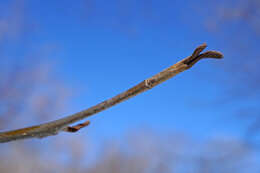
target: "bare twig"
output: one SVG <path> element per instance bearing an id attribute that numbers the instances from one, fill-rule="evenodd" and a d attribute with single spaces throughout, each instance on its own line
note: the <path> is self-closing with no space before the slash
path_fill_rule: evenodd
<path id="1" fill-rule="evenodd" d="M 90 123 L 89 119 L 88 121 L 87 121 L 83 123 L 81 123 L 71 127 L 69 126 L 63 129 L 63 131 L 75 133 L 73 132 L 76 132 L 82 128 L 88 126 Z"/>
<path id="2" fill-rule="evenodd" d="M 50 122 L 30 127 L 0 133 L 0 142 L 7 142 L 16 140 L 20 139 L 31 138 L 41 138 L 57 134 L 61 131 L 71 132 L 75 132 L 89 124 L 89 121 L 84 122 L 86 123 L 76 125 L 71 127 L 67 125 L 69 125 L 76 122 L 95 114 L 111 107 L 134 96 L 152 88 L 157 85 L 170 78 L 192 67 L 195 63 L 204 58 L 215 58 L 219 59 L 224 56 L 219 52 L 213 51 L 208 51 L 204 53 L 200 54 L 206 47 L 206 44 L 202 44 L 194 50 L 192 55 L 180 61 L 166 69 L 155 75 L 145 80 L 133 87 L 117 95 L 94 106 L 82 111 L 66 117 Z"/>

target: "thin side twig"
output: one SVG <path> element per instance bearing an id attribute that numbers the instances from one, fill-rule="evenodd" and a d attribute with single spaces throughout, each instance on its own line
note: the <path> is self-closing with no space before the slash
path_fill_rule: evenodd
<path id="1" fill-rule="evenodd" d="M 10 131 L 0 132 L 0 143 L 12 141 L 20 139 L 33 138 L 41 138 L 58 134 L 60 131 L 71 132 L 75 132 L 89 124 L 90 121 L 70 127 L 69 125 L 109 108 L 141 93 L 152 88 L 161 83 L 190 68 L 197 62 L 202 59 L 207 58 L 215 58 L 219 59 L 223 57 L 222 53 L 215 51 L 208 51 L 204 53 L 200 53 L 206 48 L 207 44 L 202 44 L 195 49 L 192 55 L 180 61 L 166 69 L 155 75 L 143 81 L 131 88 L 119 94 L 96 105 L 87 109 L 69 116 L 50 122 L 38 125 Z"/>
<path id="2" fill-rule="evenodd" d="M 72 133 L 76 132 L 82 128 L 83 128 L 89 125 L 90 123 L 89 119 L 88 121 L 87 121 L 83 123 L 78 124 L 73 126 L 69 126 L 64 128 L 63 131 L 68 132 L 72 132 Z"/>

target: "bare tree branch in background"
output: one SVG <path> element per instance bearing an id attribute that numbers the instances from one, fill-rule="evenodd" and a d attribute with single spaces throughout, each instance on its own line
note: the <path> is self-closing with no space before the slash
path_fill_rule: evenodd
<path id="1" fill-rule="evenodd" d="M 71 124 L 90 116 L 109 108 L 119 103 L 137 95 L 145 91 L 150 89 L 163 82 L 188 69 L 192 67 L 196 63 L 200 60 L 206 58 L 215 58 L 219 59 L 224 56 L 219 52 L 213 51 L 207 51 L 204 53 L 200 53 L 206 48 L 206 44 L 202 44 L 201 46 L 197 47 L 194 51 L 192 55 L 180 61 L 152 77 L 147 79 L 126 91 L 121 93 L 114 97 L 104 101 L 88 109 L 82 111 L 61 119 L 47 123 L 34 126 L 11 131 L 3 132 L 0 133 L 0 142 L 7 142 L 20 139 L 31 138 L 41 138 L 57 134 L 61 131 L 73 132 L 89 124 L 88 122 L 71 127 L 67 126 Z"/>
<path id="2" fill-rule="evenodd" d="M 1 153 L 1 157 L 0 168 L 4 173 L 15 172 L 19 169 L 19 173 L 24 173 L 37 171 L 38 172 L 60 172 L 69 173 L 73 172 L 82 173 L 98 173 L 102 172 L 111 173 L 145 173 L 149 172 L 154 173 L 225 173 L 233 172 L 238 173 L 258 173 L 260 169 L 258 162 L 258 158 L 244 142 L 236 138 L 228 137 L 216 137 L 202 141 L 193 138 L 187 134 L 179 133 L 157 133 L 151 129 L 145 129 L 141 128 L 133 131 L 117 139 L 111 137 L 103 142 L 98 146 L 92 147 L 82 143 L 81 137 L 73 138 L 73 140 L 66 138 L 58 143 L 59 147 L 74 150 L 67 157 L 68 161 L 62 164 L 59 159 L 54 159 L 48 155 L 47 158 L 43 157 L 39 157 L 39 153 L 31 148 L 22 149 L 16 146 L 20 143 L 11 143 L 7 145 L 14 145 L 9 153 Z M 88 153 L 83 153 L 85 149 Z M 79 153 L 82 153 L 83 158 Z"/>

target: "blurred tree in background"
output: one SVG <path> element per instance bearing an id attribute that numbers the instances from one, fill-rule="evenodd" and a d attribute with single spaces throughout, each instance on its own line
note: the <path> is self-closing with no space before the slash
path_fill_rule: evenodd
<path id="1" fill-rule="evenodd" d="M 4 173 L 15 172 L 88 172 L 92 173 L 105 172 L 110 173 L 125 172 L 150 172 L 154 173 L 161 172 L 221 173 L 234 172 L 239 173 L 260 171 L 259 160 L 257 151 L 245 141 L 239 139 L 227 137 L 216 137 L 205 141 L 201 141 L 185 134 L 167 134 L 161 135 L 150 129 L 136 129 L 117 140 L 109 140 L 98 146 L 92 145 L 91 141 L 81 140 L 79 136 L 57 136 L 52 140 L 14 142 L 0 147 L 0 171 Z M 160 25 L 170 25 L 176 21 L 181 21 L 181 27 L 190 27 L 190 32 L 196 35 L 198 30 L 203 30 L 212 36 L 224 51 L 226 57 L 225 62 L 221 66 L 225 71 L 225 76 L 220 76 L 213 80 L 217 83 L 221 83 L 226 90 L 226 98 L 212 101 L 205 101 L 214 104 L 233 104 L 234 101 L 244 103 L 253 100 L 259 100 L 259 87 L 260 81 L 258 64 L 260 59 L 257 47 L 260 43 L 259 32 L 260 25 L 259 0 L 240 0 L 212 1 L 200 0 L 185 6 L 179 1 L 151 1 L 143 0 L 138 3 L 127 0 L 110 1 L 118 11 L 113 11 L 110 7 L 99 8 L 97 1 L 89 0 L 84 0 L 81 12 L 82 22 L 90 23 L 98 23 L 103 27 L 111 27 L 118 31 L 128 34 L 133 37 L 138 37 L 138 23 L 144 21 L 152 27 L 160 27 Z M 29 20 L 24 7 L 25 1 L 16 1 L 12 3 L 1 6 L 0 25 L 0 54 L 1 58 L 0 71 L 0 130 L 12 129 L 19 126 L 57 118 L 58 114 L 63 113 L 71 95 L 69 88 L 59 77 L 55 69 L 57 63 L 50 58 L 55 54 L 56 46 L 52 44 L 40 44 L 36 46 L 26 39 L 27 34 L 37 32 L 37 26 Z M 260 110 L 258 106 L 245 104 L 234 113 L 244 118 L 239 123 L 249 125 L 249 134 L 259 131 L 260 125 Z M 107 23 L 99 23 L 99 18 L 106 18 Z M 69 11 L 70 15 L 75 11 Z"/>
<path id="2" fill-rule="evenodd" d="M 260 91 L 259 87 L 260 83 L 260 75 L 259 77 L 260 70 L 258 66 L 260 59 L 258 52 L 258 46 L 260 43 L 260 35 L 259 31 L 260 25 L 260 19 L 259 21 L 260 14 L 259 10 L 260 6 L 260 0 L 251 0 L 245 1 L 241 0 L 235 1 L 230 0 L 228 1 L 203 1 L 201 8 L 198 8 L 198 13 L 205 17 L 204 23 L 207 30 L 216 37 L 217 40 L 229 57 L 226 60 L 222 65 L 225 70 L 225 76 L 222 76 L 223 80 L 221 82 L 226 89 L 226 98 L 221 100 L 222 104 L 230 103 L 233 104 L 239 102 L 244 106 L 239 107 L 234 114 L 242 119 L 239 123 L 248 127 L 247 133 L 248 141 L 258 145 L 259 141 L 254 137 L 257 137 L 260 129 L 260 112 L 259 105 L 249 104 L 253 101 L 259 102 Z"/>

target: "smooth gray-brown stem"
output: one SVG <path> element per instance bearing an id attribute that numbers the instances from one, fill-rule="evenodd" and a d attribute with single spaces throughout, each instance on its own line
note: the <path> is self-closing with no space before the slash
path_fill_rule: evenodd
<path id="1" fill-rule="evenodd" d="M 131 88 L 119 94 L 96 105 L 87 109 L 69 116 L 50 122 L 34 126 L 24 128 L 5 132 L 0 132 L 0 143 L 12 141 L 20 139 L 31 138 L 41 138 L 57 134 L 61 131 L 70 132 L 75 132 L 89 124 L 89 121 L 70 127 L 69 125 L 73 123 L 77 122 L 88 117 L 111 107 L 126 100 L 154 87 L 159 84 L 192 67 L 195 63 L 204 58 L 215 58 L 219 59 L 223 57 L 222 53 L 215 51 L 208 51 L 204 53 L 200 53 L 206 48 L 206 44 L 202 44 L 195 49 L 192 55 L 180 61 L 166 69 L 155 75 L 143 81 Z"/>

